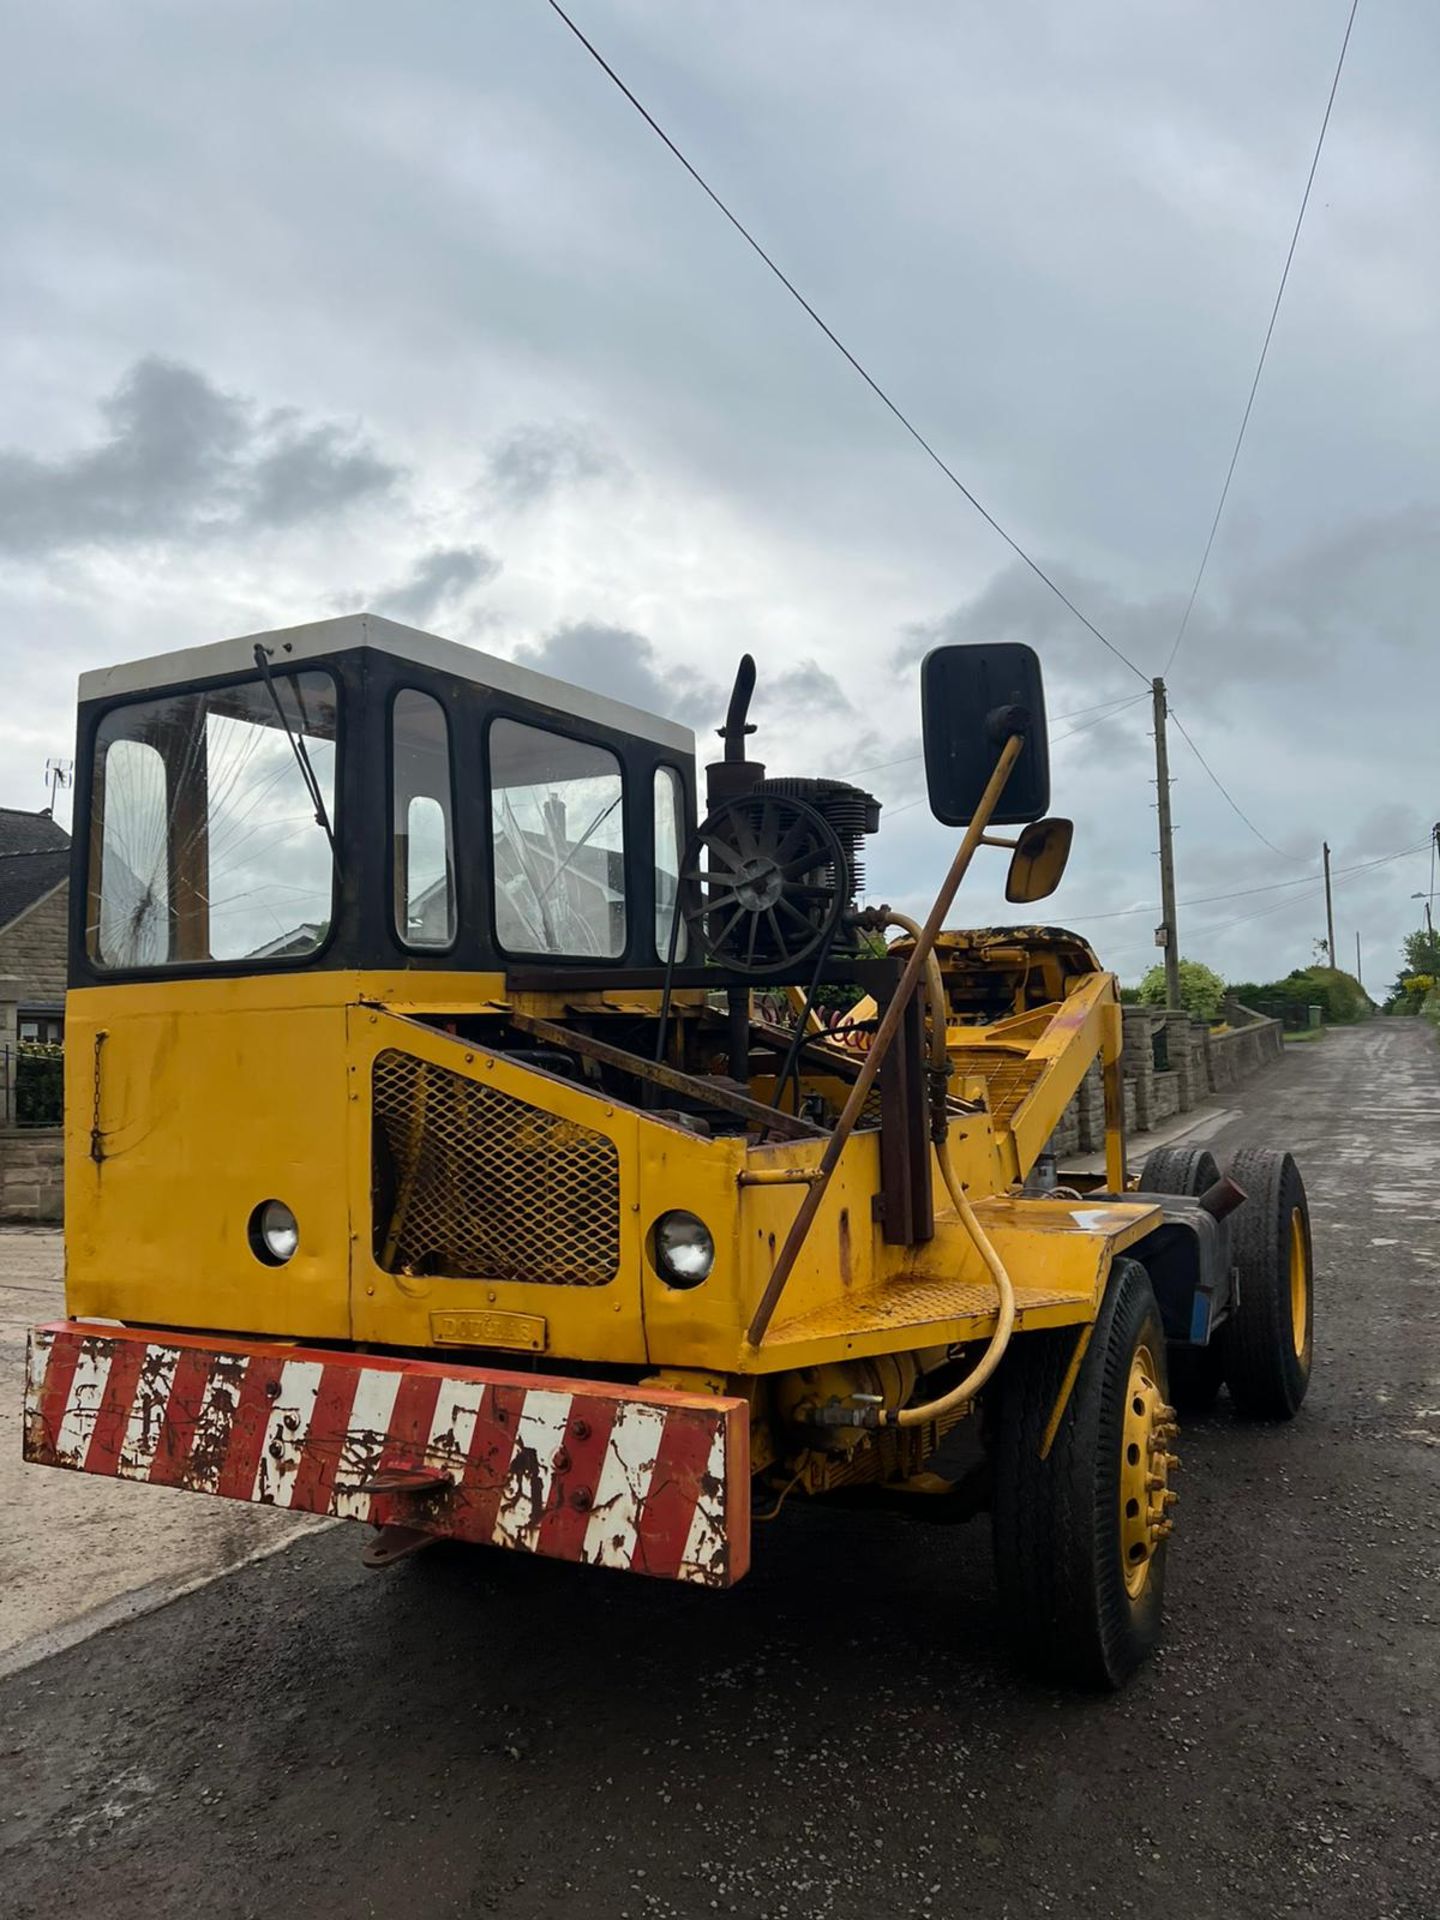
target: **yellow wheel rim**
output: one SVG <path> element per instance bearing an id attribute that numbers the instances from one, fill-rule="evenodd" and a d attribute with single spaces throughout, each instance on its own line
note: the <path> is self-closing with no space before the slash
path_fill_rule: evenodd
<path id="1" fill-rule="evenodd" d="M 1308 1262 L 1304 1224 L 1300 1208 L 1294 1208 L 1290 1218 L 1289 1252 L 1290 1304 L 1294 1349 L 1298 1357 L 1304 1354 L 1308 1336 L 1309 1305 Z"/>
<path id="2" fill-rule="evenodd" d="M 1166 1449 L 1178 1433 L 1173 1408 L 1165 1404 L 1158 1385 L 1158 1371 L 1151 1349 L 1142 1343 L 1134 1352 L 1129 1370 L 1123 1426 L 1119 1499 L 1121 1555 L 1125 1586 L 1132 1600 L 1138 1598 L 1148 1583 L 1155 1554 L 1172 1529 L 1169 1511 L 1179 1497 L 1169 1487 L 1169 1475 L 1179 1460 Z"/>

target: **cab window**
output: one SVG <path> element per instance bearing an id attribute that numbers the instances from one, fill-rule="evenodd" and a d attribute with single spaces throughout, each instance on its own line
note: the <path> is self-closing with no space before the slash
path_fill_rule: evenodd
<path id="1" fill-rule="evenodd" d="M 98 727 L 87 921 L 87 952 L 100 965 L 120 969 L 215 961 L 278 962 L 315 953 L 329 937 L 335 862 L 325 822 L 334 823 L 338 727 L 336 685 L 328 672 L 306 669 L 211 690 L 197 690 L 125 703 L 104 714 Z"/>
<path id="2" fill-rule="evenodd" d="M 655 946 L 658 957 L 664 960 L 669 957 L 673 932 L 677 964 L 686 958 L 687 930 L 683 924 L 675 928 L 684 832 L 684 795 L 680 774 L 673 767 L 661 766 L 655 771 L 653 820 L 654 834 L 654 860 Z"/>
<path id="3" fill-rule="evenodd" d="M 488 730 L 495 923 L 498 943 L 506 952 L 582 958 L 619 958 L 625 951 L 627 934 L 622 773 L 619 758 L 599 745 L 501 717 Z"/>
<path id="4" fill-rule="evenodd" d="M 428 694 L 403 688 L 395 697 L 392 713 L 392 827 L 394 916 L 397 935 L 404 946 L 417 950 L 449 948 L 456 936 L 456 896 L 451 764 L 448 722 L 442 705 Z"/>

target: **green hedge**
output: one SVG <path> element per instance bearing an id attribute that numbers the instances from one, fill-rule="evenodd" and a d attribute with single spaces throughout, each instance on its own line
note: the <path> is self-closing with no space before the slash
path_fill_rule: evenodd
<path id="1" fill-rule="evenodd" d="M 57 1127 L 63 1122 L 63 1047 L 29 1044 L 18 1047 L 15 1063 L 15 1125 L 22 1127 Z"/>
<path id="2" fill-rule="evenodd" d="M 1254 1011 L 1280 1020 L 1288 1027 L 1302 1027 L 1308 1024 L 1310 1005 L 1318 1005 L 1327 1024 L 1347 1024 L 1369 1017 L 1375 1009 L 1363 987 L 1350 975 L 1338 969 L 1317 966 L 1296 970 L 1284 979 L 1267 983 L 1234 983 L 1228 989 L 1230 996 Z"/>

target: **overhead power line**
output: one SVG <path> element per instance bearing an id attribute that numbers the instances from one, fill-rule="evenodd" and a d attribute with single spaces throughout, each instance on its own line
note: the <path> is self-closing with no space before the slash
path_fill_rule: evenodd
<path id="1" fill-rule="evenodd" d="M 1317 904 L 1323 899 L 1323 887 L 1316 883 L 1311 892 L 1253 910 L 1221 923 L 1204 927 L 1200 931 L 1207 940 L 1215 938 L 1253 920 L 1271 915 L 1288 907 Z M 1137 947 L 1119 950 L 1126 955 L 1142 950 Z"/>
<path id="2" fill-rule="evenodd" d="M 1239 805 L 1205 758 L 1189 733 L 1172 705 L 1169 709 L 1169 715 L 1202 768 L 1236 815 L 1256 838 L 1279 857 L 1297 864 L 1303 864 L 1302 858 L 1290 854 L 1279 847 L 1261 831 Z"/>
<path id="3" fill-rule="evenodd" d="M 1188 908 L 1227 902 L 1260 894 L 1322 885 L 1322 876 L 1316 872 L 1291 879 L 1182 900 L 1177 905 Z M 1338 879 L 1365 872 L 1427 851 L 1423 844 L 1332 871 L 1332 879 Z M 1159 909 L 1154 901 L 1130 908 L 1087 912 L 1075 908 L 1076 917 L 1089 921 L 1153 915 Z M 1292 892 L 1292 899 L 1300 897 Z"/>
<path id="4" fill-rule="evenodd" d="M 1110 713 L 1136 705 L 1147 697 L 1144 693 L 1109 701 L 1063 714 L 1049 716 L 1050 720 L 1056 722 L 1093 714 L 1098 718 L 1084 722 L 1087 727 L 1097 724 Z M 831 777 L 849 780 L 877 772 L 919 763 L 924 757 L 923 752 L 916 752 L 882 763 L 876 763 Z M 1062 734 L 1050 736 L 1050 743 L 1055 744 L 1085 729 L 1075 725 Z"/>
<path id="5" fill-rule="evenodd" d="M 1119 713 L 1144 701 L 1148 697 L 1145 692 L 1116 703 L 1109 711 L 1094 713 L 1093 717 L 1082 720 L 1060 733 L 1049 736 L 1049 744 L 1056 745 L 1081 732 L 1100 724 L 1112 717 L 1118 718 Z"/>
<path id="6" fill-rule="evenodd" d="M 1258 391 L 1321 156 L 1360 0 L 1352 2 L 1325 110 L 1296 220 L 1232 454 L 1194 582 L 1163 670 L 1167 677 L 1184 637 L 1212 551 Z"/>
<path id="7" fill-rule="evenodd" d="M 1078 606 L 982 503 L 842 340 L 676 144 L 600 51 L 556 0 L 547 0 L 548 5 L 719 211 L 931 461 L 1025 565 L 1069 611 L 1115 658 L 1148 686 L 1148 677 Z"/>

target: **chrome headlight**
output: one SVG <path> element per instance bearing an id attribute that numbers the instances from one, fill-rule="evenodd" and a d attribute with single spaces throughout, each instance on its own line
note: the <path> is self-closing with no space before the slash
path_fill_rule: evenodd
<path id="1" fill-rule="evenodd" d="M 275 1199 L 270 1199 L 260 1203 L 253 1211 L 249 1224 L 249 1238 L 252 1251 L 265 1264 L 276 1266 L 285 1264 L 297 1251 L 299 1234 L 297 1218 L 287 1204 Z"/>
<path id="2" fill-rule="evenodd" d="M 658 1217 L 653 1230 L 654 1265 L 661 1278 L 669 1286 L 680 1289 L 695 1287 L 708 1278 L 714 1264 L 715 1248 L 711 1232 L 697 1216 L 676 1209 Z"/>

